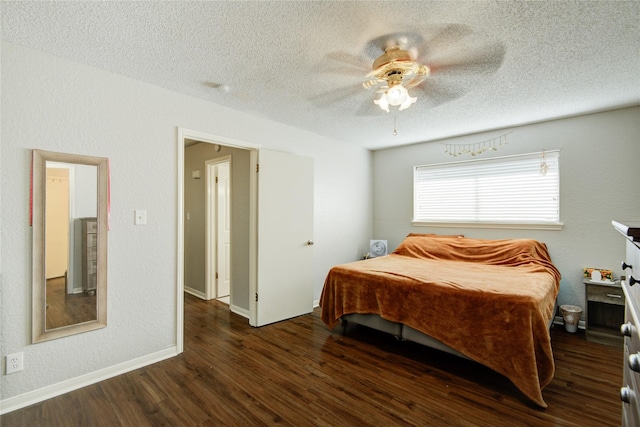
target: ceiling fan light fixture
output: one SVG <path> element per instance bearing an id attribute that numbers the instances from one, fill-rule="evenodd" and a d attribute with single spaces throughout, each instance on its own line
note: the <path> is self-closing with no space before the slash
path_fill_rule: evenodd
<path id="1" fill-rule="evenodd" d="M 412 88 L 418 86 L 430 73 L 430 68 L 426 65 L 421 64 L 413 59 L 410 51 L 403 49 L 397 44 L 386 45 L 384 53 L 374 60 L 372 67 L 372 71 L 366 75 L 367 80 L 363 84 L 364 89 L 369 89 L 381 85 L 386 85 L 381 88 L 384 92 L 380 98 L 373 102 L 383 110 L 389 113 L 389 106 L 397 106 L 399 110 L 404 110 L 410 107 L 418 99 L 415 97 L 411 97 L 408 92 L 407 87 Z"/>
<path id="2" fill-rule="evenodd" d="M 379 100 L 374 100 L 374 103 L 380 107 L 383 111 L 390 112 L 389 107 L 389 103 L 387 99 L 387 95 L 385 91 L 382 95 Z"/>
<path id="3" fill-rule="evenodd" d="M 409 96 L 407 89 L 401 84 L 396 84 L 391 86 L 388 90 L 383 93 L 379 100 L 374 100 L 375 104 L 379 106 L 383 111 L 389 112 L 389 105 L 394 106 L 399 106 L 399 110 L 404 110 L 416 102 L 417 98 Z"/>
<path id="4" fill-rule="evenodd" d="M 413 97 L 407 96 L 404 102 L 399 106 L 399 110 L 401 111 L 406 109 L 414 103 L 416 102 L 417 98 L 418 97 Z"/>
<path id="5" fill-rule="evenodd" d="M 408 97 L 408 93 L 406 89 L 401 84 L 397 84 L 390 87 L 386 92 L 386 96 L 389 104 L 395 106 L 400 105 L 405 102 L 406 98 Z"/>

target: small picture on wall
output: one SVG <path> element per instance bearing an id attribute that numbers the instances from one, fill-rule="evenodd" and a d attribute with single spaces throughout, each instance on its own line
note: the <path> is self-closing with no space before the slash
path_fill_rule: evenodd
<path id="1" fill-rule="evenodd" d="M 382 256 L 387 255 L 387 240 L 370 240 L 370 257 L 373 258 Z"/>

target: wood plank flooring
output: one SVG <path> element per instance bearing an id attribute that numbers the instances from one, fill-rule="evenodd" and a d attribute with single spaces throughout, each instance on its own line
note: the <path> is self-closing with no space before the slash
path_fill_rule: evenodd
<path id="1" fill-rule="evenodd" d="M 47 306 L 46 317 L 46 329 L 52 329 L 93 320 L 97 319 L 97 302 L 95 292 L 93 295 L 84 293 L 76 294 L 67 294 L 66 289 L 65 277 L 60 277 L 46 280 L 46 302 Z"/>
<path id="2" fill-rule="evenodd" d="M 556 367 L 555 379 L 542 391 L 549 408 L 543 410 L 531 403 L 505 378 L 475 363 L 407 342 L 398 342 L 391 336 L 354 325 L 343 335 L 340 327 L 331 333 L 321 321 L 318 308 L 309 315 L 256 329 L 249 326 L 246 319 L 229 312 L 226 305 L 213 301 L 207 302 L 185 294 L 185 352 L 178 356 L 5 415 L 0 418 L 0 426 L 252 426 L 271 425 L 294 426 L 502 426 L 617 426 L 621 424 L 619 391 L 622 381 L 622 348 L 585 341 L 583 334 L 568 334 L 560 325 L 551 329 Z"/>

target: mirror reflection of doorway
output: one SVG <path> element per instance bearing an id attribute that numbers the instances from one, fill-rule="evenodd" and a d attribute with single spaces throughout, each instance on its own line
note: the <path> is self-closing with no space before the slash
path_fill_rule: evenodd
<path id="1" fill-rule="evenodd" d="M 69 169 L 65 168 L 47 168 L 46 184 L 45 241 L 45 252 L 46 256 L 45 267 L 45 276 L 47 280 L 55 279 L 59 279 L 63 280 L 66 287 L 66 278 L 68 270 L 69 236 Z"/>
<path id="2" fill-rule="evenodd" d="M 75 229 L 76 221 L 75 215 L 79 213 L 87 213 L 95 215 L 97 207 L 96 190 L 97 170 L 95 166 L 70 164 L 47 161 L 45 188 L 45 228 L 45 298 L 46 316 L 45 329 L 49 330 L 95 320 L 97 315 L 96 298 L 95 293 L 83 293 L 80 269 L 83 254 L 79 247 L 80 232 Z M 76 186 L 74 180 L 79 176 L 85 184 L 93 188 L 90 192 Z"/>

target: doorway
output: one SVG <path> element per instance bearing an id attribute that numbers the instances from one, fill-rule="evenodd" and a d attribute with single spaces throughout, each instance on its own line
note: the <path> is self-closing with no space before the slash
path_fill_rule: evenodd
<path id="1" fill-rule="evenodd" d="M 55 278 L 65 278 L 65 283 L 68 269 L 69 251 L 69 220 L 70 216 L 69 207 L 69 168 L 61 168 L 47 167 L 46 172 L 46 217 L 45 222 L 47 225 L 45 231 L 46 235 L 45 242 L 46 247 L 45 250 L 46 259 L 45 266 L 45 276 L 47 280 Z"/>
<path id="2" fill-rule="evenodd" d="M 73 219 L 76 215 L 75 208 L 75 166 L 71 164 L 47 161 L 46 180 L 47 206 L 46 210 L 46 224 L 53 224 L 53 226 L 47 226 L 45 231 L 47 235 L 46 240 L 48 246 L 45 250 L 46 258 L 46 279 L 57 278 L 61 279 L 64 284 L 65 294 L 72 294 L 81 292 L 82 288 L 76 282 L 76 276 L 81 278 L 81 271 L 76 271 L 80 264 L 75 256 L 75 232 Z"/>
<path id="3" fill-rule="evenodd" d="M 206 237 L 205 226 L 206 194 L 206 160 L 231 156 L 230 178 L 233 196 L 230 200 L 230 241 L 230 297 L 229 311 L 250 319 L 250 289 L 255 288 L 256 254 L 256 209 L 257 179 L 255 171 L 259 146 L 201 132 L 178 128 L 177 156 L 178 160 L 178 192 L 177 221 L 178 225 L 176 294 L 177 352 L 184 351 L 184 293 L 190 293 L 202 299 L 207 299 L 205 283 Z M 197 199 L 201 205 L 194 205 L 195 200 L 187 190 L 188 186 L 199 186 L 201 190 Z M 203 226 L 194 226 L 199 220 Z"/>
<path id="4" fill-rule="evenodd" d="M 177 245 L 176 352 L 184 352 L 184 294 L 190 284 L 185 282 L 185 273 L 189 271 L 186 245 L 190 215 L 205 211 L 191 211 L 185 202 L 185 183 L 192 178 L 201 181 L 199 170 L 204 169 L 204 160 L 215 156 L 195 156 L 203 163 L 196 165 L 187 164 L 185 150 L 191 144 L 205 148 L 212 145 L 220 148 L 220 155 L 230 154 L 225 150 L 233 150 L 232 182 L 233 186 L 231 233 L 232 240 L 231 251 L 231 296 L 230 311 L 247 318 L 251 326 L 260 326 L 311 312 L 313 307 L 313 159 L 289 153 L 266 150 L 256 145 L 178 127 L 178 205 L 177 214 L 178 232 Z M 239 184 L 245 185 L 242 191 L 237 190 Z M 243 208 L 237 209 L 238 203 L 245 203 Z M 297 268 L 291 269 L 292 261 Z M 258 229 L 262 230 L 258 240 Z M 287 280 L 283 282 L 284 271 Z"/>

